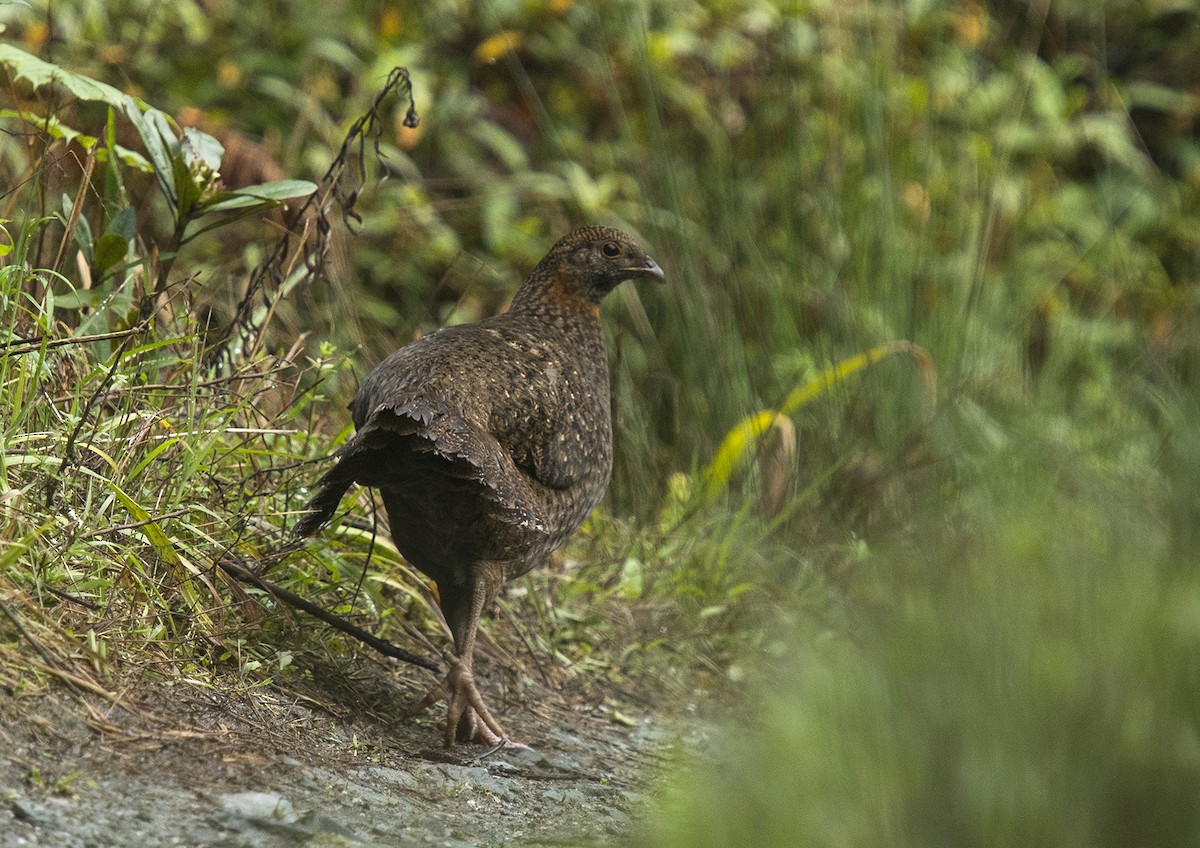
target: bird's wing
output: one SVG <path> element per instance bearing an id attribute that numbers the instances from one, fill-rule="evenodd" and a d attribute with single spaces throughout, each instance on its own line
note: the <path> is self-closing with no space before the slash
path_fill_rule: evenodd
<path id="1" fill-rule="evenodd" d="M 547 531 L 547 521 L 536 494 L 507 451 L 491 434 L 465 419 L 439 398 L 416 397 L 382 403 L 371 410 L 366 424 L 346 447 L 359 443 L 362 449 L 371 452 L 384 450 L 398 438 L 410 438 L 409 449 L 422 453 L 430 453 L 445 459 L 447 473 L 459 479 L 477 484 L 482 495 L 495 504 L 494 515 L 512 524 L 538 531 Z"/>
<path id="2" fill-rule="evenodd" d="M 502 316 L 484 323 L 446 328 L 395 351 L 368 376 L 350 408 L 360 434 L 374 426 L 409 431 L 413 427 L 399 419 L 418 423 L 417 434 L 430 441 L 439 455 L 464 460 L 481 474 L 481 482 L 498 489 L 502 503 L 529 496 L 537 504 L 529 479 L 551 489 L 567 489 L 587 474 L 581 433 L 563 427 L 566 420 L 585 421 L 595 416 L 571 414 L 578 403 L 562 374 L 565 369 L 554 359 L 548 346 L 528 343 L 527 334 L 512 332 Z M 473 408 L 487 418 L 487 427 L 473 425 L 470 419 Z M 462 372 L 473 376 L 467 391 L 455 375 Z M 384 413 L 398 419 L 389 424 L 376 417 Z"/>
<path id="3" fill-rule="evenodd" d="M 528 461 L 529 473 L 541 484 L 549 488 L 561 490 L 567 489 L 579 482 L 584 476 L 587 470 L 582 447 L 577 444 L 578 438 L 561 439 L 558 433 L 551 433 L 545 440 L 534 446 Z"/>

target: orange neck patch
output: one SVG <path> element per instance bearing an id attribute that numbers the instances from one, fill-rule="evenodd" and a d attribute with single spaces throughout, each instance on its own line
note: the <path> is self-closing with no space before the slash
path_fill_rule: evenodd
<path id="1" fill-rule="evenodd" d="M 600 313 L 600 305 L 591 301 L 583 295 L 578 284 L 570 279 L 570 271 L 565 262 L 559 264 L 550 286 L 543 290 L 539 298 L 542 302 L 564 311 L 584 311 L 598 317 Z"/>

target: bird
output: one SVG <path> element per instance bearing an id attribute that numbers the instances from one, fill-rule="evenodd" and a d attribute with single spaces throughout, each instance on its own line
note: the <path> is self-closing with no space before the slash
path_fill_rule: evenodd
<path id="1" fill-rule="evenodd" d="M 336 454 L 336 464 L 321 478 L 294 531 L 296 537 L 312 536 L 331 518 L 351 484 L 378 489 L 396 546 L 404 558 L 436 583 L 439 606 L 453 637 L 448 673 L 410 713 L 416 713 L 443 699 L 448 703 L 443 742 L 450 749 L 459 741 L 491 745 L 514 745 L 485 704 L 473 677 L 473 655 L 479 621 L 506 583 L 539 566 L 577 530 L 601 501 L 611 477 L 613 454 L 609 370 L 599 310 L 604 297 L 626 280 L 666 281 L 662 268 L 625 231 L 588 225 L 560 238 L 527 276 L 504 313 L 476 322 L 445 327 L 393 351 L 367 375 L 350 406 L 356 432 Z"/>

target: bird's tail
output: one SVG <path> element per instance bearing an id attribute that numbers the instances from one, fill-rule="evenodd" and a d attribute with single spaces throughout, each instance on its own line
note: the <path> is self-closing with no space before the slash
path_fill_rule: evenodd
<path id="1" fill-rule="evenodd" d="M 332 517 L 346 491 L 353 482 L 353 477 L 346 474 L 340 462 L 319 481 L 317 492 L 309 501 L 302 516 L 293 531 L 295 536 L 299 538 L 312 536 Z"/>

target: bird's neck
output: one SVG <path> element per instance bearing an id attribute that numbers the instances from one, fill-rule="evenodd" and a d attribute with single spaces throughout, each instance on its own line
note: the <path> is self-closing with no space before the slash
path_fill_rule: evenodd
<path id="1" fill-rule="evenodd" d="M 572 321 L 598 324 L 600 309 L 599 301 L 589 297 L 584 288 L 573 276 L 572 272 L 565 263 L 560 263 L 555 267 L 545 267 L 539 265 L 517 292 L 510 307 L 510 312 L 522 313 L 555 321 Z"/>

